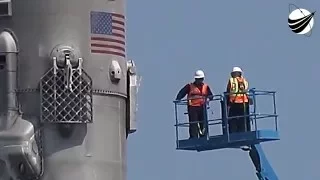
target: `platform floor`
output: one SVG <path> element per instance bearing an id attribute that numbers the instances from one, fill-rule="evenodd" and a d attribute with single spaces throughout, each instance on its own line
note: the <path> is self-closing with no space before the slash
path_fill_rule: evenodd
<path id="1" fill-rule="evenodd" d="M 229 138 L 229 142 L 227 135 L 221 135 L 211 136 L 208 138 L 206 137 L 190 139 L 178 140 L 178 145 L 177 149 L 180 150 L 188 150 L 203 151 L 220 149 L 227 148 L 237 148 L 241 146 L 257 144 L 263 142 L 280 140 L 278 132 L 273 130 L 260 130 L 256 131 L 244 132 L 230 134 Z"/>

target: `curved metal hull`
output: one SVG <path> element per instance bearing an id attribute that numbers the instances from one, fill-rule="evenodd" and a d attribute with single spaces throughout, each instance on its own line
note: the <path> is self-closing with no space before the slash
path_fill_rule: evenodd
<path id="1" fill-rule="evenodd" d="M 128 87 L 127 80 L 127 58 L 116 53 L 92 53 L 91 48 L 90 12 L 99 11 L 115 13 L 124 15 L 125 0 L 114 1 L 98 0 L 89 1 L 85 0 L 17 0 L 12 2 L 12 17 L 1 17 L 0 22 L 1 30 L 10 29 L 14 34 L 17 40 L 18 53 L 17 90 L 20 110 L 23 114 L 22 119 L 31 122 L 35 127 L 35 133 L 42 129 L 41 141 L 43 154 L 43 174 L 39 179 L 44 180 L 68 180 L 72 179 L 83 180 L 126 180 L 126 141 L 127 107 L 128 103 L 127 98 Z M 52 66 L 52 50 L 59 45 L 65 45 L 76 49 L 83 61 L 83 68 L 92 79 L 92 108 L 93 114 L 92 123 L 77 123 L 71 124 L 72 128 L 63 130 L 60 123 L 41 123 L 41 110 L 39 84 L 43 76 Z M 123 70 L 115 78 L 117 82 L 113 82 L 110 73 L 113 60 L 120 65 L 114 68 Z M 0 173 L 0 179 L 9 179 L 10 173 Z M 5 96 L 1 96 L 6 90 L 0 89 L 0 100 L 6 102 Z M 70 137 L 62 137 L 62 131 L 70 131 Z M 125 56 L 125 48 L 122 52 Z"/>

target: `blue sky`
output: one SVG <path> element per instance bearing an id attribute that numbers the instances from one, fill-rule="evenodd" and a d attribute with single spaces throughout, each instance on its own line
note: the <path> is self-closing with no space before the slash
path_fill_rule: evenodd
<path id="1" fill-rule="evenodd" d="M 315 23 L 312 36 L 310 38 L 292 33 L 287 24 L 287 20 L 289 11 L 288 4 L 293 3 L 301 8 L 320 11 L 320 0 L 300 0 L 290 1 L 284 0 L 256 1 L 252 0 L 240 1 L 214 1 L 210 0 L 198 1 L 191 0 L 177 1 L 161 0 L 163 1 L 135 0 L 127 2 L 127 28 L 128 44 L 127 48 L 129 57 L 135 60 L 143 79 L 139 94 L 138 131 L 128 137 L 128 180 L 165 180 L 220 179 L 224 180 L 241 179 L 256 179 L 255 170 L 247 153 L 239 150 L 220 150 L 197 153 L 175 150 L 175 138 L 173 100 L 178 90 L 192 79 L 194 71 L 200 68 L 206 72 L 206 81 L 217 94 L 223 92 L 230 72 L 233 66 L 241 66 L 251 86 L 259 89 L 276 90 L 281 140 L 276 142 L 264 143 L 263 147 L 271 163 L 278 175 L 279 179 L 302 179 L 315 180 L 320 179 L 318 164 L 320 160 L 318 133 L 320 125 L 320 121 L 317 115 L 320 97 L 311 93 L 317 91 L 320 87 L 317 71 L 320 67 L 319 58 L 320 31 L 318 27 L 320 23 L 317 12 L 315 16 Z"/>

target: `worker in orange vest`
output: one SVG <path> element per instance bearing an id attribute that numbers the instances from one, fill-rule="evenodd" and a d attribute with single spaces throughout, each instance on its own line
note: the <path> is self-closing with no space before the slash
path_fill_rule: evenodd
<path id="1" fill-rule="evenodd" d="M 188 102 L 188 110 L 189 124 L 190 122 L 189 128 L 189 132 L 190 138 L 201 137 L 205 136 L 205 126 L 204 128 L 205 113 L 206 109 L 205 108 L 205 104 L 207 103 L 207 99 L 208 97 L 211 101 L 213 99 L 213 95 L 212 92 L 209 87 L 207 83 L 203 83 L 205 76 L 203 71 L 198 69 L 195 73 L 194 77 L 195 81 L 186 85 L 181 89 L 177 95 L 176 100 L 180 100 L 186 96 L 187 94 Z M 199 123 L 196 122 L 199 121 Z"/>
<path id="2" fill-rule="evenodd" d="M 242 73 L 243 73 L 241 68 L 239 67 L 234 67 L 231 73 L 231 77 L 228 82 L 227 89 L 227 94 L 226 98 L 228 107 L 228 117 L 229 133 L 250 131 L 251 127 L 250 125 L 249 110 L 249 102 L 250 100 L 248 94 L 248 90 L 249 84 L 247 80 L 243 77 Z M 250 148 L 248 147 L 240 147 L 244 150 Z M 231 118 L 235 116 L 240 116 L 242 117 L 235 118 Z"/>

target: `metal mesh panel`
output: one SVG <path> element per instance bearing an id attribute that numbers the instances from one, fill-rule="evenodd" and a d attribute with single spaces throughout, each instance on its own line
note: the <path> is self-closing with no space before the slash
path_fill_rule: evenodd
<path id="1" fill-rule="evenodd" d="M 59 69 L 52 67 L 41 79 L 40 85 L 41 101 L 41 122 L 58 123 L 92 123 L 92 81 L 86 72 L 82 69 L 72 69 L 72 81 L 70 81 L 66 75 L 66 71 L 70 71 L 67 69 Z M 67 88 L 69 84 L 71 82 L 71 88 Z"/>

